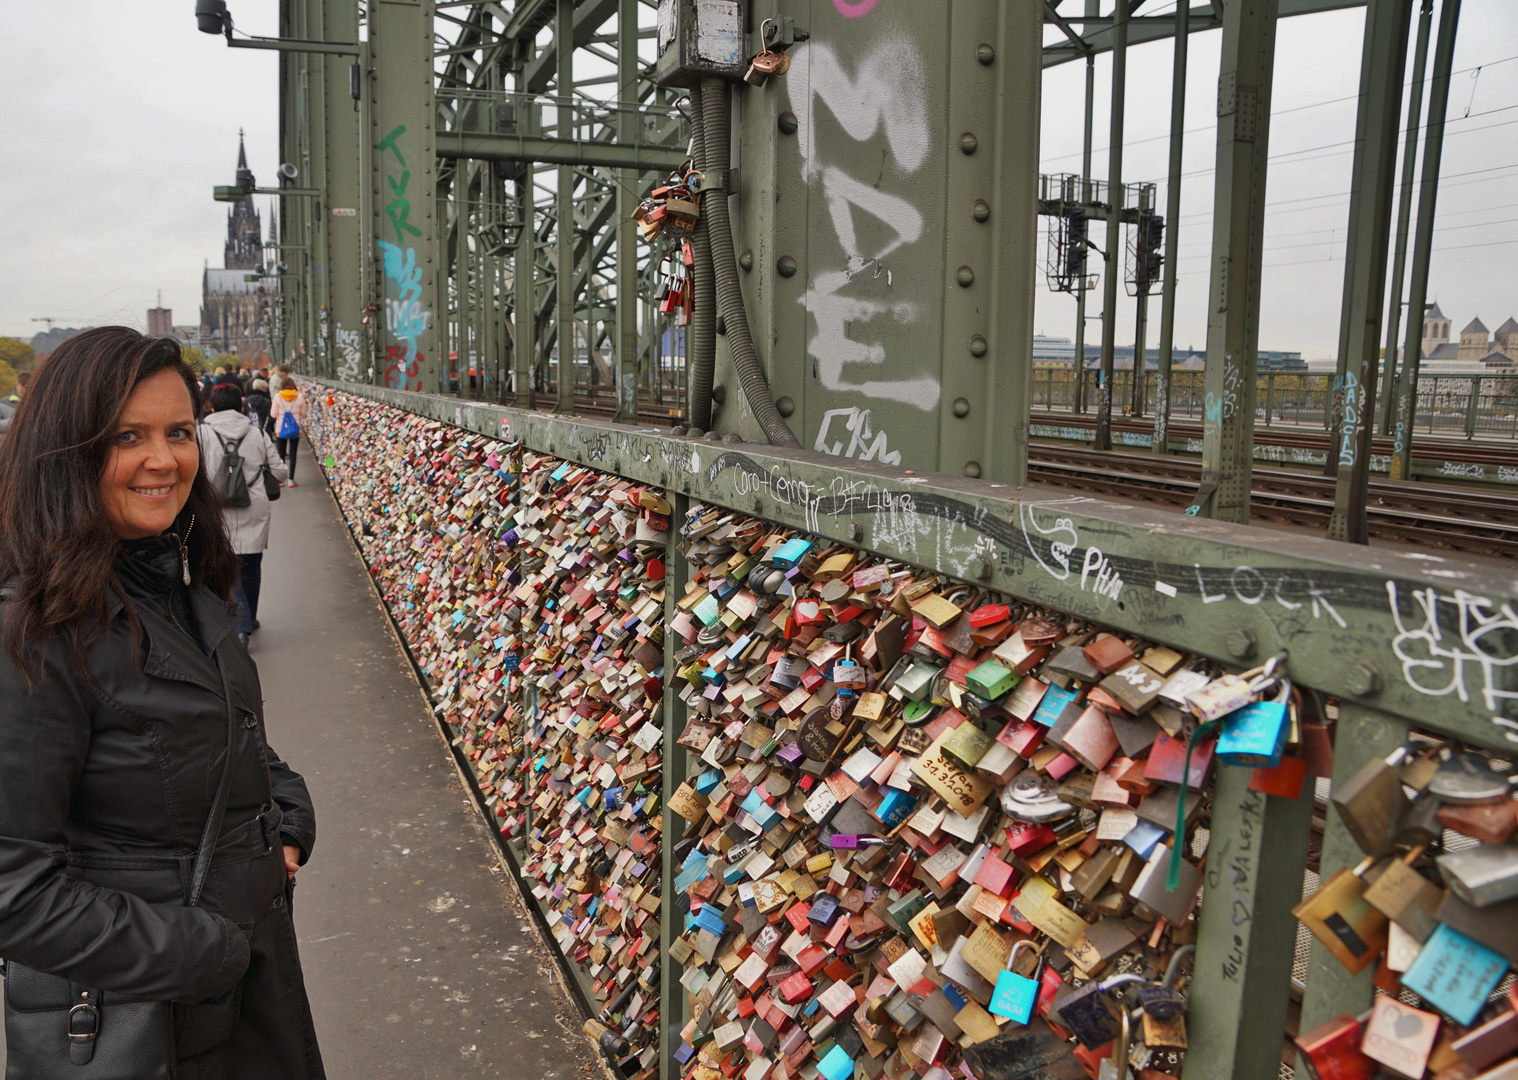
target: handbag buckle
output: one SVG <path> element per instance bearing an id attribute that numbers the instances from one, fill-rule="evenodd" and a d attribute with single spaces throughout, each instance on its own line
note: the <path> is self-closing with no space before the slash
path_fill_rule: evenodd
<path id="1" fill-rule="evenodd" d="M 100 1012 L 94 1004 L 75 1004 L 69 1011 L 68 1024 L 68 1036 L 70 1041 L 75 1043 L 92 1042 L 98 1037 L 100 1026 Z M 88 1025 L 87 1029 L 81 1028 L 80 1017 L 84 1024 Z"/>

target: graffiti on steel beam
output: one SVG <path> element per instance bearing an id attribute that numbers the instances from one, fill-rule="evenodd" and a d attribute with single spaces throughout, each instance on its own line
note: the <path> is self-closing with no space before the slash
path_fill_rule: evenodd
<path id="1" fill-rule="evenodd" d="M 410 238 L 420 236 L 422 231 L 410 221 L 411 209 L 408 191 L 411 175 L 401 143 L 406 131 L 405 125 L 399 125 L 382 138 L 375 148 L 384 156 L 386 166 L 385 179 L 394 197 L 384 208 L 395 234 L 394 242 L 383 238 L 378 241 L 386 283 L 385 312 L 387 330 L 398 342 L 387 346 L 385 385 L 393 389 L 417 390 L 421 388 L 419 367 L 422 356 L 418 349 L 418 340 L 425 332 L 432 315 L 422 303 L 422 269 Z"/>
<path id="2" fill-rule="evenodd" d="M 784 83 L 798 124 L 802 181 L 817 188 L 842 253 L 841 266 L 808 266 L 808 288 L 800 300 L 816 324 L 807 348 L 817 377 L 825 389 L 934 410 L 942 390 L 936 374 L 905 378 L 858 378 L 857 371 L 878 371 L 887 363 L 886 330 L 878 330 L 870 342 L 853 336 L 876 321 L 913 323 L 920 315 L 918 302 L 880 300 L 880 266 L 893 251 L 921 240 L 926 226 L 922 212 L 904 197 L 881 189 L 881 175 L 887 165 L 911 175 L 927 163 L 933 138 L 928 121 L 926 69 L 918 46 L 904 35 L 878 42 L 858 63 L 852 76 L 830 44 L 812 40 L 793 49 L 791 71 Z M 867 177 L 854 176 L 818 148 L 819 102 L 848 138 L 862 145 L 883 134 L 878 163 Z M 866 243 L 856 226 L 856 213 L 871 221 L 870 234 L 884 236 L 883 243 Z M 861 273 L 869 267 L 878 272 L 867 278 Z"/>
<path id="3" fill-rule="evenodd" d="M 1518 704 L 1518 613 L 1510 602 L 1500 602 L 1459 589 L 1447 593 L 1435 587 L 1401 591 L 1395 581 L 1386 582 L 1386 593 L 1397 632 L 1390 645 L 1401 666 L 1404 682 L 1418 694 L 1437 698 L 1454 694 L 1461 703 L 1470 703 L 1473 690 L 1480 694 L 1482 706 L 1508 741 L 1518 744 Z"/>
<path id="4" fill-rule="evenodd" d="M 361 369 L 360 340 L 359 331 L 345 329 L 340 322 L 335 325 L 336 353 L 337 364 L 336 369 L 337 378 L 344 381 L 354 382 L 358 381 Z"/>
<path id="5" fill-rule="evenodd" d="M 850 407 L 825 411 L 813 449 L 819 452 L 864 461 L 877 461 L 889 465 L 899 465 L 901 460 L 900 450 L 889 450 L 885 431 L 874 431 L 871 426 L 870 410 Z M 831 427 L 835 419 L 848 435 L 847 444 L 841 434 L 834 442 Z"/>

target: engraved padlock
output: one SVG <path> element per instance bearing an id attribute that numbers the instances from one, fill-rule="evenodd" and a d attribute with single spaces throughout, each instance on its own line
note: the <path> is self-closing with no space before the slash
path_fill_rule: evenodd
<path id="1" fill-rule="evenodd" d="M 1279 681 L 1276 698 L 1269 701 L 1253 701 L 1226 715 L 1214 752 L 1215 759 L 1224 765 L 1264 768 L 1270 768 L 1279 764 L 1290 726 L 1289 711 L 1291 684 L 1285 679 Z"/>
<path id="2" fill-rule="evenodd" d="M 1023 976 L 1012 970 L 1020 949 L 1026 946 L 1034 950 L 1036 955 L 1041 951 L 1032 941 L 1026 939 L 1017 942 L 1011 949 L 1004 969 L 999 973 L 988 1008 L 991 1013 L 1011 1020 L 1019 1024 L 1028 1024 L 1039 991 L 1038 968 L 1036 963 L 1032 977 Z"/>
<path id="3" fill-rule="evenodd" d="M 1253 701 L 1255 692 L 1248 680 L 1236 675 L 1226 673 L 1200 689 L 1187 694 L 1186 701 L 1195 715 L 1204 723 L 1217 720 L 1244 707 Z"/>

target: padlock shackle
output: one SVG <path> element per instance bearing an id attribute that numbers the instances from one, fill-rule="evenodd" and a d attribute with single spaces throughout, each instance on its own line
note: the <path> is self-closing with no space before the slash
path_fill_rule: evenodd
<path id="1" fill-rule="evenodd" d="M 1005 970 L 1012 971 L 1018 952 L 1024 945 L 1034 949 L 1036 955 L 1040 955 L 1042 951 L 1043 946 L 1037 944 L 1030 939 L 1021 939 L 1013 945 L 1005 965 Z"/>
<path id="2" fill-rule="evenodd" d="M 1179 966 L 1182 959 L 1195 953 L 1196 946 L 1192 944 L 1185 944 L 1176 949 L 1168 964 L 1161 982 L 1162 987 L 1170 988 L 1179 973 Z"/>

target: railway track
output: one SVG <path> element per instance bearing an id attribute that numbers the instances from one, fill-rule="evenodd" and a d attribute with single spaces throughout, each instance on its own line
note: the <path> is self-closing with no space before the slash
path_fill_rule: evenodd
<path id="1" fill-rule="evenodd" d="M 1369 484 L 1368 531 L 1375 538 L 1488 556 L 1518 557 L 1518 499 L 1477 489 L 1440 487 L 1420 483 L 1414 487 L 1374 480 Z M 1200 483 L 1201 465 L 1196 459 L 1074 449 L 1035 443 L 1030 449 L 1029 480 L 1044 485 L 1070 488 L 1172 507 L 1186 507 L 1193 501 Z M 1257 467 L 1252 472 L 1251 521 L 1270 521 L 1321 531 L 1326 529 L 1334 504 L 1333 479 L 1285 469 Z"/>
<path id="2" fill-rule="evenodd" d="M 1413 455 L 1419 458 L 1465 463 L 1518 465 L 1518 447 L 1414 436 Z M 1305 449 L 1326 452 L 1328 444 L 1327 434 L 1281 428 L 1257 427 L 1254 433 L 1255 445 Z M 1036 413 L 1029 416 L 1032 425 L 1094 430 L 1096 422 L 1094 416 L 1063 413 Z M 1113 434 L 1125 433 L 1153 435 L 1153 419 L 1130 419 L 1114 417 L 1112 423 Z M 1201 439 L 1203 432 L 1201 424 L 1173 421 L 1169 425 L 1170 438 Z M 1390 439 L 1374 438 L 1371 452 L 1375 455 L 1390 455 L 1394 449 Z"/>
<path id="3" fill-rule="evenodd" d="M 1518 499 L 1477 488 L 1442 487 L 1423 483 L 1412 486 L 1372 480 L 1369 489 L 1368 530 L 1376 538 L 1486 556 L 1518 557 Z M 1121 499 L 1179 508 L 1191 505 L 1200 483 L 1201 461 L 1187 456 L 1096 451 L 1035 440 L 1030 448 L 1029 480 L 1041 484 L 1103 494 Z M 1303 471 L 1257 465 L 1253 468 L 1252 520 L 1274 522 L 1324 532 L 1334 505 L 1334 480 Z M 1518 465 L 1518 450 L 1461 443 L 1416 442 L 1418 454 L 1452 460 Z M 1259 429 L 1255 438 L 1261 443 L 1325 450 L 1326 436 Z M 638 408 L 641 422 L 668 427 L 682 419 L 680 407 L 643 402 Z M 1094 428 L 1094 418 L 1039 413 L 1031 418 L 1033 423 Z M 612 402 L 576 399 L 576 415 L 608 418 L 615 410 Z M 1150 432 L 1149 422 L 1114 419 L 1113 431 Z M 1171 424 L 1175 437 L 1201 438 L 1200 425 Z M 553 409 L 552 400 L 539 397 L 537 409 Z M 1377 439 L 1376 453 L 1390 453 L 1390 446 Z"/>

